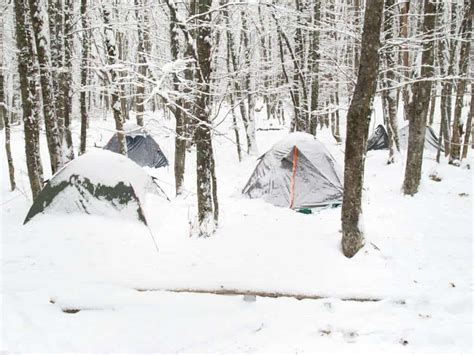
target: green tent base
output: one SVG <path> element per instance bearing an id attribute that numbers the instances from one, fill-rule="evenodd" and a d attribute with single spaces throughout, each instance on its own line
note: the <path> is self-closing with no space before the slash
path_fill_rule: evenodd
<path id="1" fill-rule="evenodd" d="M 333 203 L 324 207 L 306 208 L 302 208 L 296 209 L 296 213 L 297 212 L 304 214 L 313 214 L 313 210 L 318 211 L 320 211 L 324 209 L 341 207 L 342 203 Z"/>

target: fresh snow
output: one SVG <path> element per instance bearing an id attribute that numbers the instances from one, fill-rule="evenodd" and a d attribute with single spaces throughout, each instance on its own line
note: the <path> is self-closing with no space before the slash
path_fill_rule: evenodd
<path id="1" fill-rule="evenodd" d="M 22 128 L 17 126 L 12 130 L 12 145 L 18 185 L 18 191 L 9 192 L 7 161 L 2 159 L 1 184 L 2 350 L 10 352 L 292 352 L 400 353 L 429 352 L 472 353 L 472 171 L 473 161 L 471 156 L 458 168 L 447 164 L 445 158 L 439 166 L 429 155 L 424 161 L 422 185 L 416 197 L 404 197 L 400 190 L 403 179 L 404 152 L 395 164 L 385 165 L 388 151 L 372 151 L 367 154 L 363 202 L 366 246 L 349 260 L 342 255 L 340 244 L 340 208 L 327 209 L 308 215 L 243 197 L 240 192 L 254 169 L 258 157 L 247 157 L 239 164 L 235 147 L 225 136 L 214 136 L 220 210 L 219 226 L 215 235 L 209 238 L 189 237 L 196 212 L 195 180 L 195 153 L 188 155 L 183 196 L 164 203 L 159 199 L 150 199 L 146 209 L 149 228 L 140 223 L 94 216 L 39 216 L 24 226 L 22 222 L 31 204 L 24 154 Z M 316 296 L 322 299 L 308 299 L 229 296 L 201 293 L 173 293 L 165 289 L 232 290 Z M 153 116 L 163 129 L 156 124 L 147 126 L 169 159 L 174 156 L 174 135 L 168 133 L 175 123 Z M 113 127 L 113 119 L 106 122 L 91 120 L 89 145 L 103 146 Z M 169 168 L 145 169 L 156 177 L 169 196 L 174 196 L 173 161 Z M 256 132 L 259 149 L 266 151 L 287 134 L 285 130 Z M 342 166 L 344 145 L 336 145 L 328 130 L 318 131 L 318 138 Z M 94 177 L 121 175 L 125 171 L 104 171 L 98 159 L 87 171 Z M 42 154 L 46 176 L 48 167 L 46 143 L 42 136 Z M 231 128 L 221 125 L 217 130 L 230 136 Z M 377 302 L 358 302 L 344 299 L 381 299 Z M 428 178 L 434 172 L 443 179 L 439 183 Z M 72 127 L 77 144 L 79 125 Z M 155 250 L 152 237 L 157 241 L 159 252 Z M 100 129 L 106 123 L 110 130 Z M 258 118 L 267 116 L 262 110 Z"/>

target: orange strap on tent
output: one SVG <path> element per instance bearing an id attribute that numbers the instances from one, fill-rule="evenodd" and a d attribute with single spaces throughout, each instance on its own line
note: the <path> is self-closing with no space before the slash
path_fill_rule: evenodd
<path id="1" fill-rule="evenodd" d="M 294 202 L 294 192 L 295 186 L 296 170 L 298 158 L 298 151 L 296 147 L 297 146 L 294 146 L 293 151 L 293 159 L 292 174 L 290 186 L 290 208 L 293 208 Z"/>

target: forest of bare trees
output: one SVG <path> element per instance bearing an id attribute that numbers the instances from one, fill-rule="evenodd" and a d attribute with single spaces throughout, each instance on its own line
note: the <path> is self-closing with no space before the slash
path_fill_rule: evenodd
<path id="1" fill-rule="evenodd" d="M 258 156 L 256 113 L 265 108 L 264 120 L 317 136 L 323 130 L 329 130 L 337 143 L 345 141 L 345 192 L 342 210 L 343 249 L 346 256 L 353 256 L 363 244 L 363 232 L 359 229 L 365 153 L 374 99 L 380 97 L 389 138 L 388 165 L 400 159 L 397 116 L 410 123 L 403 193 L 411 196 L 418 192 L 423 159 L 425 130 L 439 112 L 438 160 L 458 166 L 473 142 L 472 118 L 473 90 L 470 62 L 472 58 L 472 6 L 470 0 L 443 1 L 353 0 L 257 0 L 250 1 L 191 0 L 0 0 L 0 120 L 4 134 L 12 191 L 18 167 L 11 154 L 10 135 L 12 127 L 23 126 L 25 158 L 32 197 L 38 196 L 46 179 L 78 155 L 85 154 L 92 143 L 88 139 L 90 120 L 105 117 L 113 121 L 122 154 L 128 155 L 123 125 L 128 120 L 145 127 L 152 119 L 145 112 L 159 113 L 174 120 L 175 153 L 174 160 L 175 189 L 177 196 L 183 192 L 183 181 L 189 177 L 185 170 L 187 155 L 196 154 L 196 184 L 199 236 L 210 236 L 217 226 L 219 217 L 218 186 L 223 183 L 216 172 L 212 137 L 224 135 L 235 145 L 235 156 L 227 159 L 241 160 L 247 155 Z M 228 135 L 219 129 L 221 117 L 231 122 L 232 130 Z M 39 150 L 44 136 L 48 150 Z"/>

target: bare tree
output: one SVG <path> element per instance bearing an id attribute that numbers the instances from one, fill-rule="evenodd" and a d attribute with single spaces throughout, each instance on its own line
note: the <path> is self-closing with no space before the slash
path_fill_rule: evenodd
<path id="1" fill-rule="evenodd" d="M 45 122 L 46 132 L 51 165 L 51 169 L 53 174 L 63 165 L 63 158 L 61 152 L 61 142 L 59 138 L 59 133 L 57 115 L 56 111 L 54 89 L 50 70 L 51 64 L 51 56 L 49 51 L 48 22 L 44 19 L 46 18 L 45 3 L 39 0 L 28 0 L 30 8 L 30 13 L 34 39 L 36 47 L 39 66 L 41 90 L 43 102 L 43 114 Z"/>
<path id="2" fill-rule="evenodd" d="M 423 32 L 425 36 L 425 40 L 423 44 L 422 61 L 422 65 L 420 79 L 426 80 L 414 82 L 412 99 L 408 106 L 408 111 L 410 119 L 407 158 L 403 190 L 406 195 L 413 195 L 417 193 L 421 178 L 421 175 L 426 127 L 426 123 L 432 83 L 429 79 L 433 76 L 433 49 L 431 37 L 435 28 L 435 23 L 436 5 L 429 0 L 424 0 L 424 11 Z"/>
<path id="3" fill-rule="evenodd" d="M 136 121 L 139 126 L 144 126 L 143 116 L 145 108 L 145 79 L 147 75 L 147 55 L 149 44 L 149 37 L 148 30 L 146 27 L 148 21 L 147 8 L 146 9 L 147 1 L 145 0 L 134 0 L 137 24 L 138 46 L 137 52 L 138 58 L 138 78 L 136 94 Z"/>
<path id="4" fill-rule="evenodd" d="M 33 198 L 37 196 L 41 190 L 43 185 L 42 168 L 40 156 L 39 141 L 39 113 L 35 111 L 36 87 L 36 83 L 35 79 L 37 71 L 34 54 L 34 45 L 29 20 L 29 12 L 27 0 L 15 0 L 14 3 L 16 35 L 16 40 L 18 51 L 18 72 L 20 80 L 20 86 L 23 116 L 25 139 L 25 153 L 29 180 Z"/>
<path id="5" fill-rule="evenodd" d="M 127 155 L 127 147 L 124 130 L 123 129 L 123 121 L 124 121 L 118 86 L 118 76 L 117 71 L 114 67 L 117 63 L 117 49 L 114 32 L 111 26 L 111 14 L 105 5 L 102 5 L 102 13 L 104 24 L 105 45 L 107 54 L 108 71 L 107 71 L 110 78 L 109 82 L 111 83 L 110 88 L 111 103 L 114 119 L 120 154 Z"/>
<path id="6" fill-rule="evenodd" d="M 3 36 L 4 30 L 3 13 L 0 13 L 0 120 L 4 126 L 5 134 L 5 149 L 6 153 L 9 172 L 10 186 L 11 191 L 15 190 L 16 186 L 15 177 L 15 173 L 12 155 L 11 150 L 11 145 L 10 140 L 11 138 L 10 121 L 6 108 L 6 103 L 4 85 L 4 78 L 5 80 L 4 71 L 4 40 Z"/>
<path id="7" fill-rule="evenodd" d="M 462 40 L 459 59 L 459 69 L 461 78 L 457 81 L 456 96 L 451 143 L 451 148 L 449 160 L 449 164 L 459 165 L 459 161 L 461 156 L 462 134 L 461 115 L 463 104 L 463 100 L 467 84 L 469 61 L 469 54 L 471 43 L 472 24 L 471 7 L 471 0 L 464 0 L 464 13 L 460 33 Z"/>
<path id="8" fill-rule="evenodd" d="M 210 92 L 211 60 L 211 21 L 209 11 L 211 7 L 212 0 L 197 0 L 197 6 L 200 25 L 197 30 L 196 37 L 196 47 L 198 58 L 198 68 L 197 83 L 199 91 L 196 99 L 195 114 L 197 118 L 195 136 L 197 160 L 197 185 L 199 236 L 208 237 L 213 233 L 217 225 L 218 219 L 218 209 L 217 192 L 214 157 L 212 143 L 210 113 L 211 109 Z"/>
<path id="9" fill-rule="evenodd" d="M 395 70 L 397 53 L 391 45 L 390 48 L 386 48 L 384 52 L 385 73 L 384 78 L 384 89 L 382 96 L 386 121 L 386 125 L 388 134 L 389 154 L 387 164 L 392 164 L 395 160 L 394 152 L 400 150 L 398 136 L 397 111 L 398 102 L 397 97 L 397 91 L 394 87 L 396 83 L 396 74 Z M 395 0 L 385 0 L 384 40 L 387 46 L 393 37 L 395 16 Z"/>
<path id="10" fill-rule="evenodd" d="M 87 138 L 88 116 L 86 97 L 86 90 L 88 74 L 88 61 L 90 44 L 89 27 L 87 14 L 88 8 L 88 0 L 81 0 L 80 12 L 81 14 L 82 36 L 81 45 L 81 71 L 80 75 L 81 79 L 80 104 L 81 125 L 80 132 L 80 143 L 79 154 L 84 154 L 86 151 Z"/>
<path id="11" fill-rule="evenodd" d="M 469 145 L 469 141 L 471 134 L 474 135 L 473 127 L 472 122 L 472 117 L 474 113 L 474 85 L 472 82 L 471 85 L 471 92 L 470 105 L 470 109 L 466 123 L 464 141 L 462 153 L 462 159 L 466 159 L 468 150 Z M 473 140 L 473 145 L 474 143 L 474 138 Z"/>
<path id="12" fill-rule="evenodd" d="M 62 48 L 60 61 L 59 80 L 59 90 L 58 105 L 61 109 L 63 120 L 64 118 L 63 131 L 63 151 L 65 151 L 65 162 L 70 161 L 74 159 L 74 153 L 71 129 L 70 126 L 71 122 L 72 104 L 72 61 L 73 49 L 72 24 L 73 0 L 64 0 L 63 9 L 61 18 L 64 24 L 64 29 L 62 37 Z"/>
<path id="13" fill-rule="evenodd" d="M 361 202 L 365 157 L 369 124 L 371 115 L 371 107 L 376 88 L 379 63 L 378 52 L 380 45 L 380 37 L 383 9 L 383 0 L 367 0 L 361 46 L 360 63 L 357 82 L 347 116 L 347 133 L 345 151 L 344 190 L 342 209 L 342 247 L 345 257 L 353 257 L 364 244 L 364 237 L 361 218 L 362 211 Z"/>

